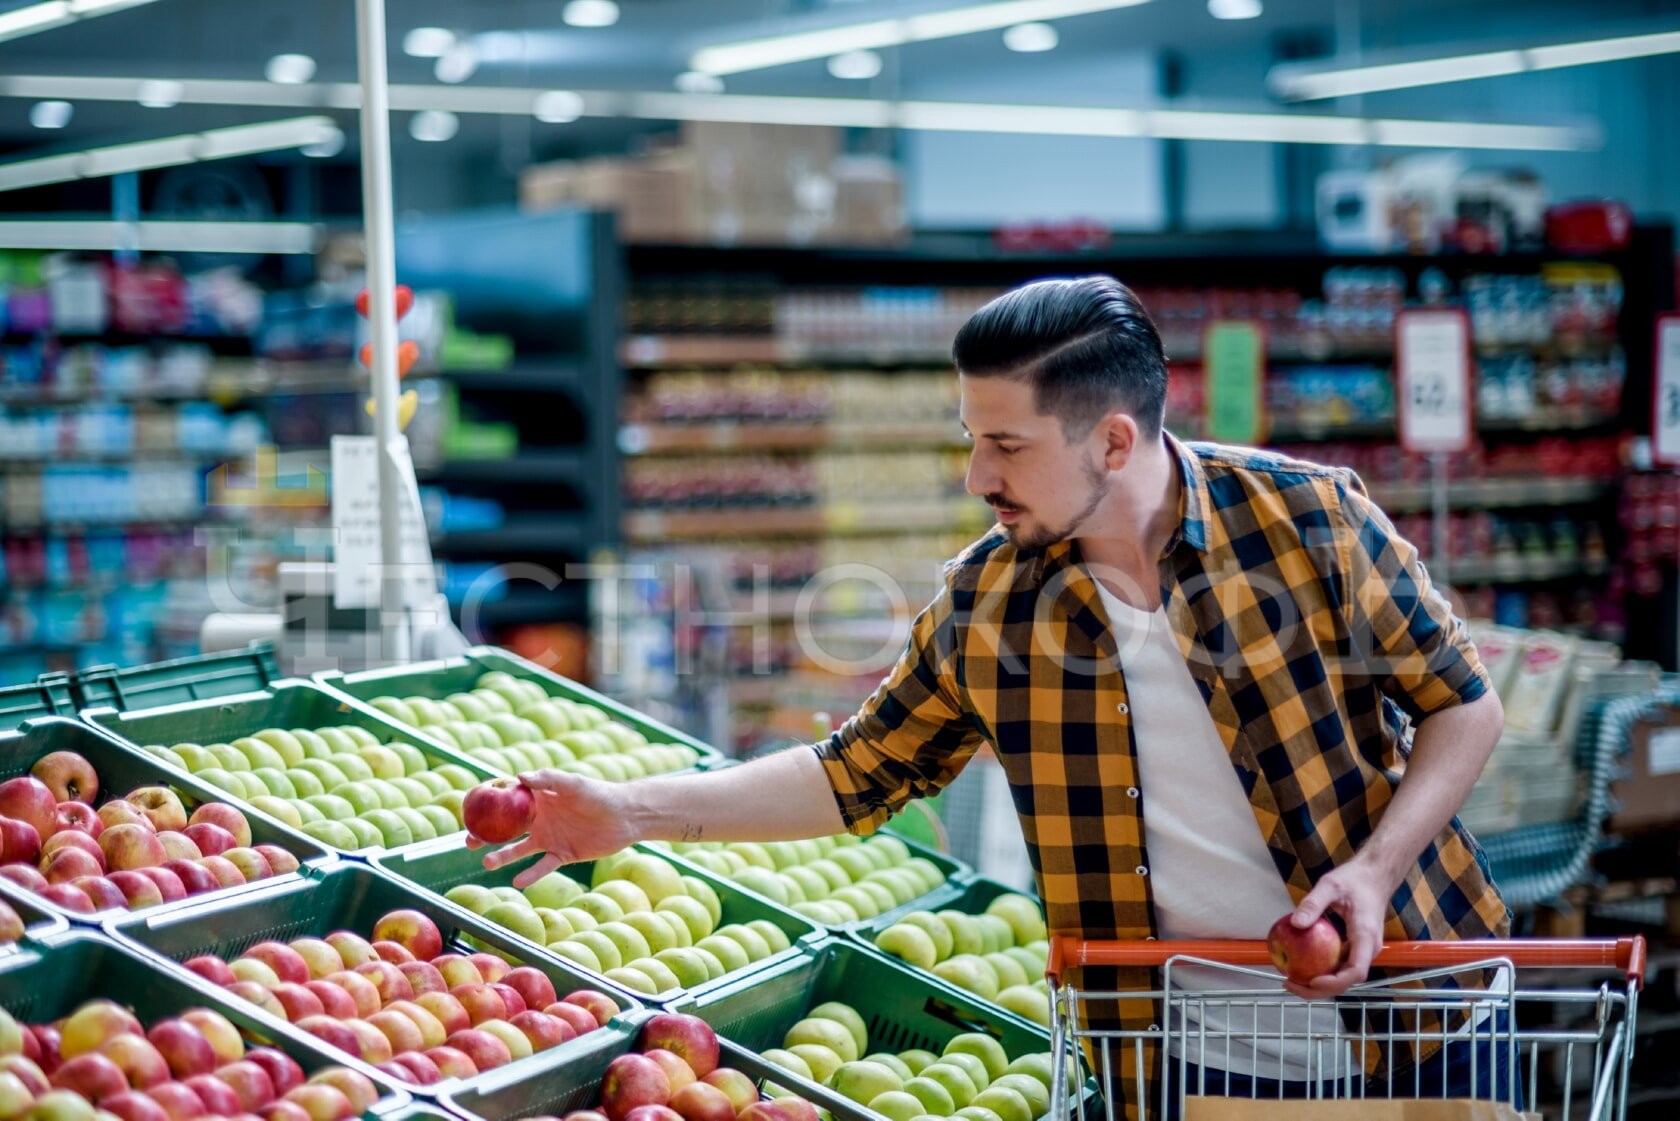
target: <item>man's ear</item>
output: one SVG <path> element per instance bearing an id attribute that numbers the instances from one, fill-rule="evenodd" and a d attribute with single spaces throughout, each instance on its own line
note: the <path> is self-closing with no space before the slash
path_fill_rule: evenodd
<path id="1" fill-rule="evenodd" d="M 1099 421 L 1098 432 L 1103 441 L 1104 465 L 1108 471 L 1117 471 L 1123 469 L 1137 449 L 1139 438 L 1138 426 L 1133 418 L 1125 413 L 1117 411 Z"/>

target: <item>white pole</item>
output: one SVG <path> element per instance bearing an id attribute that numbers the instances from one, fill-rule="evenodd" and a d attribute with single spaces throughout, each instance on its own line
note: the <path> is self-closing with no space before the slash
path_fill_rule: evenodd
<path id="1" fill-rule="evenodd" d="M 372 355 L 371 378 L 376 408 L 375 429 L 379 447 L 378 466 L 381 536 L 381 595 L 385 659 L 397 664 L 409 660 L 409 627 L 396 568 L 402 562 L 400 505 L 401 481 L 389 451 L 403 438 L 398 421 L 399 380 L 396 363 L 397 325 L 395 310 L 394 234 L 384 0 L 356 0 L 360 89 L 361 93 L 361 155 L 365 248 Z"/>

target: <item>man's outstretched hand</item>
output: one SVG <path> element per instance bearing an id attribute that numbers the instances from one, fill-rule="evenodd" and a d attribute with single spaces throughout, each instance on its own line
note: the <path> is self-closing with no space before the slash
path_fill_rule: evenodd
<path id="1" fill-rule="evenodd" d="M 1306 929 L 1326 911 L 1332 911 L 1342 919 L 1347 933 L 1348 954 L 1341 970 L 1317 977 L 1307 985 L 1285 980 L 1284 988 L 1303 999 L 1322 1000 L 1337 996 L 1366 979 L 1372 959 L 1382 946 L 1384 921 L 1393 889 L 1385 877 L 1356 858 L 1321 877 L 1310 893 L 1304 897 L 1294 913 L 1292 920 L 1296 929 Z"/>
<path id="2" fill-rule="evenodd" d="M 483 864 L 492 871 L 539 852 L 547 854 L 515 877 L 514 886 L 524 888 L 561 865 L 592 860 L 618 852 L 637 839 L 628 818 L 623 786 L 556 770 L 543 770 L 520 775 L 521 782 L 532 792 L 535 802 L 531 827 L 527 836 L 486 854 Z M 469 848 L 485 847 L 469 835 Z"/>

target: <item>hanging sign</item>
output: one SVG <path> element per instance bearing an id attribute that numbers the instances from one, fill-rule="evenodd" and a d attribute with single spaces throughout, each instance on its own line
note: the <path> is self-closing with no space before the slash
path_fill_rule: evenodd
<path id="1" fill-rule="evenodd" d="M 1402 447 L 1414 453 L 1447 453 L 1467 450 L 1473 442 L 1471 399 L 1471 340 L 1469 319 L 1462 309 L 1450 308 L 1403 309 L 1396 317 L 1396 359 L 1399 437 Z"/>
<path id="2" fill-rule="evenodd" d="M 1657 318 L 1654 363 L 1652 422 L 1652 458 L 1656 463 L 1671 466 L 1680 465 L 1680 315 L 1670 313 Z"/>
<path id="3" fill-rule="evenodd" d="M 1204 434 L 1207 439 L 1222 443 L 1257 444 L 1265 437 L 1264 397 L 1265 335 L 1259 324 L 1247 321 L 1223 320 L 1210 323 L 1204 331 L 1203 344 L 1204 385 Z"/>

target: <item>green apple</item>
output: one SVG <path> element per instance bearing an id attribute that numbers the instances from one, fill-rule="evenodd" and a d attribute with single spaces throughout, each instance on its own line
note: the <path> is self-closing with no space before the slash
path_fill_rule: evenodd
<path id="1" fill-rule="evenodd" d="M 402 723 L 413 726 L 419 725 L 420 721 L 410 705 L 398 698 L 390 696 L 382 696 L 374 698 L 368 702 L 370 706 Z"/>
<path id="2" fill-rule="evenodd" d="M 293 828 L 301 828 L 304 822 L 298 810 L 291 802 L 272 795 L 266 795 L 252 799 L 251 804 L 254 808 Z"/>
<path id="3" fill-rule="evenodd" d="M 839 913 L 825 902 L 806 902 L 791 905 L 791 910 L 813 922 L 823 925 L 842 925 L 843 920 Z"/>
<path id="4" fill-rule="evenodd" d="M 917 926 L 901 922 L 884 929 L 876 938 L 876 946 L 884 952 L 892 955 L 919 969 L 931 971 L 940 960 L 935 944 L 926 931 Z"/>
<path id="5" fill-rule="evenodd" d="M 1015 946 L 1006 949 L 1002 953 L 1021 967 L 1024 974 L 1030 981 L 1042 977 L 1046 971 L 1047 959 L 1022 946 Z"/>
<path id="6" fill-rule="evenodd" d="M 664 963 L 653 957 L 644 957 L 631 962 L 629 967 L 644 973 L 654 982 L 656 994 L 683 988 L 683 984 L 675 973 Z"/>
<path id="7" fill-rule="evenodd" d="M 938 887 L 945 882 L 945 875 L 933 862 L 924 858 L 916 857 L 906 862 L 901 866 L 902 870 L 910 872 L 920 878 L 925 890 L 930 891 Z"/>
<path id="8" fill-rule="evenodd" d="M 766 919 L 749 920 L 745 925 L 748 929 L 758 934 L 768 945 L 772 954 L 781 952 L 791 948 L 791 941 L 787 933 L 774 923 Z"/>
<path id="9" fill-rule="evenodd" d="M 1000 991 L 1017 986 L 1028 986 L 1030 977 L 1013 958 L 1003 952 L 995 952 L 981 955 L 983 960 L 990 966 L 998 979 Z"/>
<path id="10" fill-rule="evenodd" d="M 666 966 L 676 977 L 681 988 L 693 988 L 706 983 L 712 979 L 711 967 L 704 952 L 689 948 L 678 948 L 674 947 L 658 951 L 654 956 L 656 960 Z"/>
<path id="11" fill-rule="evenodd" d="M 477 694 L 469 693 L 454 693 L 444 699 L 452 705 L 468 720 L 482 720 L 490 714 L 490 710 Z"/>
<path id="12" fill-rule="evenodd" d="M 501 901 L 490 907 L 483 917 L 488 921 L 503 927 L 524 938 L 541 946 L 547 945 L 547 927 L 542 920 L 531 908 Z"/>
<path id="13" fill-rule="evenodd" d="M 685 896 L 673 896 L 662 900 L 656 907 L 656 913 L 667 913 L 677 916 L 688 931 L 692 940 L 696 943 L 710 935 L 715 928 L 715 923 L 712 915 L 701 901 Z"/>
<path id="14" fill-rule="evenodd" d="M 884 871 L 895 866 L 900 862 L 893 859 L 889 849 L 871 843 L 867 840 L 862 844 L 857 846 L 852 850 L 861 854 L 871 865 L 871 872 Z M 909 859 L 907 851 L 903 859 Z"/>
<path id="15" fill-rule="evenodd" d="M 558 909 L 569 905 L 584 893 L 583 886 L 560 872 L 550 872 L 524 890 L 524 895 L 534 906 Z"/>
<path id="16" fill-rule="evenodd" d="M 510 746 L 534 741 L 543 738 L 543 730 L 531 721 L 509 713 L 494 713 L 483 721 L 496 735 L 500 744 Z"/>
<path id="17" fill-rule="evenodd" d="M 411 834 L 416 841 L 431 840 L 439 835 L 438 830 L 428 818 L 418 810 L 408 806 L 403 806 L 391 811 L 407 825 Z M 448 832 L 455 831 L 451 828 Z"/>
<path id="18" fill-rule="evenodd" d="M 791 902 L 786 885 L 778 874 L 757 866 L 753 866 L 742 870 L 733 877 L 735 882 L 745 888 L 769 899 L 780 906 L 787 906 Z"/>
<path id="19" fill-rule="evenodd" d="M 317 728 L 317 734 L 327 745 L 332 754 L 353 753 L 356 747 L 356 741 L 349 736 L 342 727 L 336 726 Z"/>
<path id="20" fill-rule="evenodd" d="M 354 745 L 353 749 L 378 745 L 380 740 L 372 731 L 359 725 L 348 724 L 341 726 L 343 732 L 348 735 Z"/>
<path id="21" fill-rule="evenodd" d="M 388 780 L 375 778 L 366 780 L 363 784 L 377 795 L 381 807 L 388 810 L 395 810 L 409 805 L 406 796 Z"/>
<path id="22" fill-rule="evenodd" d="M 621 920 L 624 916 L 624 909 L 616 900 L 599 892 L 586 892 L 573 901 L 572 906 L 589 913 L 599 923 Z"/>
<path id="23" fill-rule="evenodd" d="M 808 867 L 795 866 L 787 869 L 780 874 L 788 881 L 797 884 L 805 899 L 811 901 L 819 901 L 825 898 L 834 890 L 827 879 Z"/>
<path id="24" fill-rule="evenodd" d="M 950 1096 L 956 1109 L 965 1106 L 975 1097 L 979 1090 L 963 1068 L 957 1065 L 941 1062 L 937 1062 L 926 1067 L 918 1077 L 932 1080 L 940 1084 Z"/>
<path id="25" fill-rule="evenodd" d="M 953 954 L 977 955 L 985 951 L 985 945 L 981 930 L 974 916 L 952 909 L 946 909 L 936 913 L 937 917 L 946 924 L 952 935 L 953 941 Z"/>
<path id="26" fill-rule="evenodd" d="M 558 910 L 545 907 L 539 907 L 534 910 L 544 928 L 542 944 L 547 945 L 571 938 L 576 931 Z"/>
<path id="27" fill-rule="evenodd" d="M 594 894 L 606 896 L 616 902 L 624 913 L 651 910 L 653 905 L 644 892 L 634 884 L 625 880 L 611 880 L 594 888 Z"/>
<path id="28" fill-rule="evenodd" d="M 831 1048 L 820 1044 L 802 1043 L 788 1046 L 787 1050 L 802 1059 L 811 1070 L 813 1079 L 818 1082 L 826 1084 L 845 1059 Z"/>
<path id="29" fill-rule="evenodd" d="M 982 953 L 992 953 L 999 952 L 1015 944 L 1013 927 L 1001 916 L 987 913 L 975 916 L 976 923 L 980 930 L 984 948 Z"/>
<path id="30" fill-rule="evenodd" d="M 358 848 L 382 847 L 385 843 L 382 831 L 377 826 L 359 816 L 347 819 L 344 823 L 356 838 Z"/>
<path id="31" fill-rule="evenodd" d="M 448 792 L 453 789 L 447 780 L 433 771 L 427 770 L 422 770 L 407 776 L 407 780 L 423 787 L 433 799 Z"/>
<path id="32" fill-rule="evenodd" d="M 250 762 L 246 755 L 238 749 L 228 744 L 218 744 L 207 745 L 207 749 L 214 756 L 222 768 L 236 772 L 247 770 L 250 766 Z"/>
<path id="33" fill-rule="evenodd" d="M 901 1077 L 890 1067 L 865 1059 L 845 1062 L 833 1073 L 827 1085 L 836 1092 L 855 1102 L 866 1103 L 883 1093 L 902 1090 L 905 1079 Z"/>
<path id="34" fill-rule="evenodd" d="M 593 914 L 574 905 L 558 909 L 560 913 L 576 931 L 592 930 L 598 927 L 600 920 L 596 919 Z"/>
<path id="35" fill-rule="evenodd" d="M 590 948 L 577 942 L 575 938 L 548 945 L 548 949 L 557 955 L 585 969 L 598 974 L 604 973 L 603 965 Z"/>
<path id="36" fill-rule="evenodd" d="M 897 906 L 899 902 L 888 888 L 872 878 L 861 881 L 854 886 L 854 890 L 864 893 L 872 899 L 877 909 L 877 914 L 891 910 Z M 880 874 L 875 872 L 871 876 Z"/>
<path id="37" fill-rule="evenodd" d="M 359 757 L 368 765 L 374 777 L 382 779 L 401 778 L 406 772 L 402 759 L 391 749 L 382 745 L 376 745 L 361 748 L 358 752 Z"/>
<path id="38" fill-rule="evenodd" d="M 247 761 L 248 769 L 271 768 L 283 771 L 288 764 L 283 756 L 273 747 L 264 741 L 253 737 L 242 737 L 233 741 L 230 746 L 241 753 Z"/>
<path id="39" fill-rule="evenodd" d="M 914 1049 L 908 1049 L 898 1053 L 898 1058 L 909 1067 L 914 1074 L 918 1074 L 929 1065 L 941 1058 L 926 1050 Z"/>
<path id="40" fill-rule="evenodd" d="M 862 845 L 836 850 L 828 859 L 841 867 L 853 883 L 857 883 L 874 871 L 878 870 L 873 860 L 867 855 Z"/>
<path id="41" fill-rule="evenodd" d="M 1023 1073 L 1011 1074 L 1007 1073 L 993 1080 L 989 1089 L 1008 1089 L 1019 1093 L 1028 1103 L 1033 1118 L 1041 1117 L 1050 1109 L 1050 1089 L 1033 1076 Z"/>
<path id="42" fill-rule="evenodd" d="M 358 808 L 341 794 L 329 793 L 305 798 L 304 801 L 316 809 L 327 819 L 340 821 L 356 816 Z"/>
<path id="43" fill-rule="evenodd" d="M 301 799 L 293 799 L 289 803 L 297 813 L 303 823 L 307 824 L 313 821 L 325 820 L 325 816 L 313 806 Z"/>
<path id="44" fill-rule="evenodd" d="M 883 1052 L 878 1052 L 870 1054 L 866 1054 L 862 1061 L 877 1063 L 888 1068 L 898 1077 L 901 1087 L 903 1082 L 914 1076 L 915 1072 L 895 1054 Z"/>
<path id="45" fill-rule="evenodd" d="M 303 825 L 302 831 L 307 835 L 328 845 L 345 850 L 353 850 L 359 847 L 353 834 L 342 822 L 324 820 Z"/>
<path id="46" fill-rule="evenodd" d="M 520 890 L 509 885 L 500 885 L 491 887 L 492 893 L 500 900 L 523 908 L 527 910 L 534 910 L 534 906 L 523 894 Z"/>
<path id="47" fill-rule="evenodd" d="M 771 955 L 771 949 L 765 939 L 756 932 L 740 924 L 730 924 L 717 928 L 715 934 L 738 942 L 747 953 L 750 961 L 755 962 L 763 960 Z"/>
<path id="48" fill-rule="evenodd" d="M 673 926 L 656 913 L 651 911 L 628 914 L 622 923 L 632 928 L 643 937 L 652 955 L 657 957 L 659 952 L 677 945 L 677 937 L 673 932 Z"/>
<path id="49" fill-rule="evenodd" d="M 424 785 L 412 778 L 401 776 L 384 781 L 401 793 L 407 806 L 415 808 L 431 804 L 436 795 Z"/>
<path id="50" fill-rule="evenodd" d="M 907 903 L 924 893 L 918 880 L 910 873 L 896 869 L 874 872 L 865 882 L 879 884 L 885 888 L 893 899 L 895 906 Z"/>
<path id="51" fill-rule="evenodd" d="M 833 925 L 845 925 L 860 922 L 862 917 L 851 905 L 844 901 L 831 897 L 818 905 L 826 908 L 831 917 L 829 921 Z"/>
<path id="52" fill-rule="evenodd" d="M 984 1063 L 989 1076 L 994 1081 L 1008 1072 L 1009 1059 L 1001 1043 L 990 1035 L 978 1032 L 958 1034 L 945 1045 L 944 1054 L 973 1054 Z"/>
<path id="53" fill-rule="evenodd" d="M 672 910 L 656 909 L 653 913 L 654 918 L 662 921 L 670 932 L 673 946 L 686 948 L 692 946 L 695 940 L 694 935 L 684 918 Z"/>
<path id="54" fill-rule="evenodd" d="M 418 807 L 417 812 L 431 825 L 434 836 L 447 836 L 461 830 L 461 825 L 457 819 L 445 809 L 436 805 L 425 805 Z"/>
<path id="55" fill-rule="evenodd" d="M 712 934 L 697 940 L 694 947 L 712 953 L 724 966 L 726 971 L 732 973 L 748 966 L 753 963 L 746 950 L 739 942 L 719 934 Z"/>
<path id="56" fill-rule="evenodd" d="M 348 777 L 325 758 L 310 757 L 299 764 L 299 769 L 308 772 L 316 777 L 324 791 L 331 791 L 349 781 Z"/>
<path id="57" fill-rule="evenodd" d="M 284 775 L 293 787 L 294 797 L 305 798 L 325 793 L 325 788 L 318 777 L 314 773 L 299 766 L 294 766 L 285 771 Z"/>
<path id="58" fill-rule="evenodd" d="M 594 932 L 605 936 L 610 939 L 618 950 L 621 958 L 625 963 L 633 965 L 638 959 L 652 956 L 653 950 L 646 938 L 637 929 L 622 921 L 603 922 Z"/>
<path id="59" fill-rule="evenodd" d="M 911 858 L 910 849 L 902 840 L 889 834 L 881 833 L 866 839 L 863 848 L 886 854 L 883 868 L 895 868 L 907 863 Z"/>
<path id="60" fill-rule="evenodd" d="M 466 792 L 458 789 L 453 789 L 436 797 L 432 805 L 445 810 L 458 824 L 463 821 L 463 808 Z"/>
<path id="61" fill-rule="evenodd" d="M 858 1012 L 850 1005 L 837 1001 L 829 1001 L 814 1007 L 808 1014 L 809 1018 L 830 1020 L 846 1028 L 853 1040 L 859 1053 L 866 1052 L 868 1044 L 868 1032 L 866 1023 Z"/>
<path id="62" fill-rule="evenodd" d="M 439 724 L 426 728 L 427 733 L 433 739 L 441 742 L 451 748 L 460 748 L 466 746 L 462 744 L 452 725 Z"/>
<path id="63" fill-rule="evenodd" d="M 388 848 L 398 848 L 412 843 L 415 839 L 407 824 L 390 809 L 373 809 L 359 816 L 378 829 L 383 839 L 384 846 Z"/>
<path id="64" fill-rule="evenodd" d="M 713 953 L 698 946 L 688 947 L 705 962 L 710 980 L 716 980 L 724 976 L 729 971 L 722 961 Z"/>
<path id="65" fill-rule="evenodd" d="M 404 742 L 394 741 L 383 746 L 398 756 L 403 765 L 405 776 L 414 777 L 428 770 L 428 763 L 424 754 L 419 748 Z"/>
<path id="66" fill-rule="evenodd" d="M 556 701 L 546 700 L 530 706 L 522 711 L 521 715 L 538 726 L 545 737 L 555 738 L 572 730 L 572 723 L 569 717 Z"/>
<path id="67" fill-rule="evenodd" d="M 261 780 L 248 770 L 244 772 L 233 772 L 234 779 L 243 788 L 243 794 L 247 799 L 268 794 L 268 790 Z"/>
<path id="68" fill-rule="evenodd" d="M 814 1079 L 814 1073 L 810 1067 L 803 1059 L 784 1048 L 773 1048 L 762 1051 L 761 1057 L 764 1061 L 807 1079 Z"/>
<path id="69" fill-rule="evenodd" d="M 846 1062 L 855 1061 L 861 1057 L 862 1052 L 849 1026 L 825 1017 L 810 1016 L 796 1022 L 783 1036 L 783 1046 L 791 1048 L 799 1044 L 814 1044 L 830 1048 Z"/>
<path id="70" fill-rule="evenodd" d="M 415 718 L 409 723 L 422 727 L 442 724 L 451 719 L 434 699 L 421 696 L 414 696 L 400 699 Z"/>
<path id="71" fill-rule="evenodd" d="M 374 777 L 371 767 L 357 754 L 349 752 L 339 752 L 329 757 L 328 761 L 344 774 L 347 781 L 354 782 L 364 782 Z"/>
<path id="72" fill-rule="evenodd" d="M 472 695 L 477 698 L 489 714 L 506 713 L 512 713 L 512 706 L 507 697 L 495 690 L 476 688 L 472 690 Z"/>
<path id="73" fill-rule="evenodd" d="M 210 785 L 240 797 L 244 797 L 244 784 L 237 779 L 233 773 L 217 766 L 197 772 L 197 777 Z"/>
<path id="74" fill-rule="evenodd" d="M 284 767 L 295 766 L 306 757 L 303 745 L 291 732 L 276 728 L 269 728 L 258 731 L 254 737 L 268 744 L 278 752 L 284 761 Z"/>
<path id="75" fill-rule="evenodd" d="M 594 954 L 604 969 L 615 969 L 625 964 L 617 943 L 597 929 L 577 933 L 569 942 L 587 947 Z"/>
<path id="76" fill-rule="evenodd" d="M 954 1065 L 960 1067 L 968 1076 L 977 1091 L 986 1089 L 991 1080 L 991 1074 L 985 1063 L 976 1055 L 968 1052 L 949 1052 L 937 1061 L 944 1065 Z M 923 1069 L 930 1064 L 924 1064 Z"/>
<path id="77" fill-rule="evenodd" d="M 325 740 L 313 730 L 304 728 L 296 728 L 291 730 L 292 734 L 298 741 L 303 749 L 305 759 L 323 759 L 332 752 Z"/>
<path id="78" fill-rule="evenodd" d="M 945 981 L 989 1000 L 995 1000 L 999 990 L 996 974 L 980 956 L 971 954 L 958 954 L 935 965 L 932 972 Z"/>
<path id="79" fill-rule="evenodd" d="M 174 753 L 180 760 L 182 765 L 190 772 L 197 773 L 220 766 L 220 762 L 215 755 L 202 746 L 193 744 L 181 744 L 174 747 Z"/>
<path id="80" fill-rule="evenodd" d="M 854 886 L 840 889 L 831 894 L 825 902 L 844 904 L 862 918 L 872 918 L 881 913 L 880 904 L 876 897 L 859 886 Z"/>
<path id="81" fill-rule="evenodd" d="M 288 799 L 300 796 L 299 792 L 282 771 L 273 768 L 263 767 L 251 772 L 264 786 L 269 794 L 282 799 Z"/>
<path id="82" fill-rule="evenodd" d="M 610 719 L 599 727 L 599 732 L 609 738 L 619 751 L 628 751 L 648 743 L 644 735 L 622 723 Z"/>
<path id="83" fill-rule="evenodd" d="M 722 908 L 720 899 L 712 886 L 700 878 L 684 875 L 682 880 L 688 895 L 703 904 L 711 916 L 714 926 L 721 921 Z"/>
<path id="84" fill-rule="evenodd" d="M 952 1117 L 961 1118 L 965 1121 L 1003 1121 L 993 1110 L 971 1104 L 958 1110 Z"/>
<path id="85" fill-rule="evenodd" d="M 913 1121 L 926 1115 L 927 1111 L 922 1102 L 914 1096 L 901 1090 L 884 1093 L 866 1103 L 866 1108 L 885 1117 L 890 1121 Z"/>
<path id="86" fill-rule="evenodd" d="M 823 877 L 827 882 L 831 891 L 838 890 L 851 886 L 852 880 L 849 873 L 831 858 L 826 857 L 813 862 L 806 866 L 811 871 Z"/>
<path id="87" fill-rule="evenodd" d="M 928 1076 L 928 1071 L 933 1070 L 932 1065 L 920 1074 L 904 1083 L 904 1091 L 919 1100 L 924 1105 L 924 1112 L 941 1117 L 952 1115 L 957 1107 L 953 1097 L 941 1083 Z"/>
<path id="88" fill-rule="evenodd" d="M 383 801 L 376 792 L 366 782 L 348 782 L 333 789 L 326 797 L 336 797 L 350 805 L 355 816 L 361 816 L 373 811 L 383 809 Z M 326 813 L 325 807 L 316 804 Z"/>
<path id="89" fill-rule="evenodd" d="M 1037 1052 L 1020 1056 L 1011 1061 L 1006 1071 L 1007 1074 L 1024 1074 L 1035 1078 L 1048 1090 L 1053 1086 L 1054 1078 L 1053 1055 L 1048 1052 Z M 1065 1074 L 1071 1091 L 1076 1085 L 1078 1077 L 1074 1064 L 1069 1063 Z"/>
<path id="90" fill-rule="evenodd" d="M 995 999 L 999 1005 L 1021 1017 L 1048 1028 L 1051 1020 L 1051 1008 L 1049 995 L 1028 984 L 1021 984 L 1003 988 Z"/>
<path id="91" fill-rule="evenodd" d="M 1036 900 L 1018 893 L 1008 893 L 991 900 L 986 909 L 986 913 L 1003 919 L 1011 926 L 1012 938 L 1011 945 L 1021 946 L 1046 937 L 1046 926 L 1041 909 Z"/>

